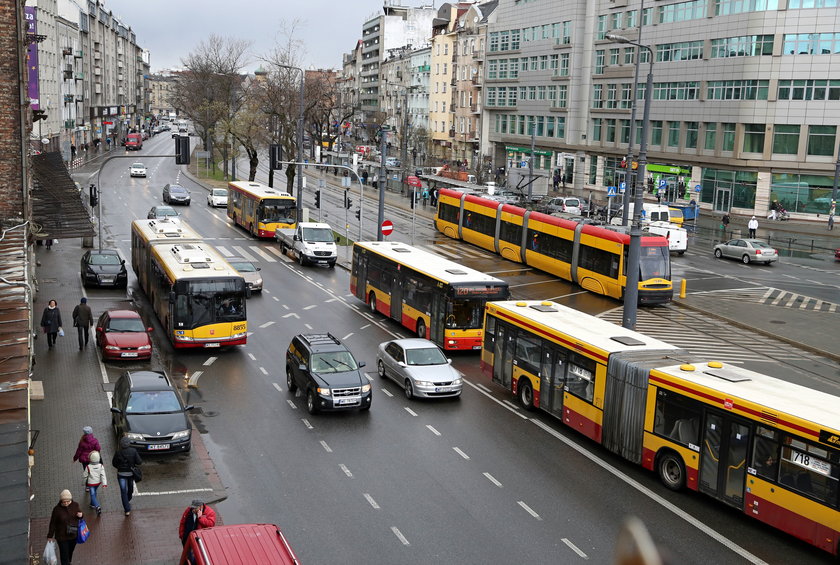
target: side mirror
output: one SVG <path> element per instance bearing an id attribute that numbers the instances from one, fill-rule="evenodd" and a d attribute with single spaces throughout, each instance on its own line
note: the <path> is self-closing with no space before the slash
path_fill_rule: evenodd
<path id="1" fill-rule="evenodd" d="M 112 413 L 117 414 L 121 414 L 122 412 L 119 408 L 113 407 L 111 407 L 110 410 Z"/>
<path id="2" fill-rule="evenodd" d="M 183 409 L 186 411 L 190 411 L 194 409 L 194 406 L 192 405 L 188 405 Z"/>
<path id="3" fill-rule="evenodd" d="M 359 363 L 358 361 L 358 366 L 361 368 L 366 366 L 366 362 L 362 361 L 360 361 Z"/>
<path id="4" fill-rule="evenodd" d="M 293 240 L 296 241 L 300 241 L 300 237 L 296 234 L 293 236 Z"/>
<path id="5" fill-rule="evenodd" d="M 405 368 L 407 366 L 405 362 L 399 360 L 398 365 L 401 367 Z"/>
<path id="6" fill-rule="evenodd" d="M 451 358 L 447 358 L 447 363 L 450 364 L 452 363 L 452 359 Z"/>
<path id="7" fill-rule="evenodd" d="M 257 272 L 258 271 L 261 271 L 261 267 L 256 267 Z"/>
<path id="8" fill-rule="evenodd" d="M 150 333 L 153 332 L 153 326 L 152 328 L 151 326 L 146 328 L 146 331 Z"/>

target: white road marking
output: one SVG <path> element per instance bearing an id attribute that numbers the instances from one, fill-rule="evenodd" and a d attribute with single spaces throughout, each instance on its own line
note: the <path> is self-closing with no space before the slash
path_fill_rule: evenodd
<path id="1" fill-rule="evenodd" d="M 546 299 L 546 300 L 550 301 L 554 301 L 563 298 L 582 294 L 586 294 L 590 291 L 578 291 L 580 292 L 575 292 L 553 297 Z"/>
<path id="2" fill-rule="evenodd" d="M 324 301 L 326 302 L 324 303 L 330 303 L 340 299 L 334 297 Z"/>
<path id="3" fill-rule="evenodd" d="M 317 307 L 317 305 L 311 305 L 304 307 L 303 310 L 309 310 Z"/>
<path id="4" fill-rule="evenodd" d="M 470 457 L 463 451 L 459 448 L 457 447 L 453 447 L 453 450 L 466 460 L 470 460 Z"/>
<path id="5" fill-rule="evenodd" d="M 485 392 L 490 392 L 488 388 L 484 385 L 479 383 L 477 383 L 473 385 L 473 387 Z"/>
<path id="6" fill-rule="evenodd" d="M 233 248 L 240 256 L 249 261 L 256 261 L 256 259 L 246 251 L 244 247 L 238 246 L 233 246 Z"/>
<path id="7" fill-rule="evenodd" d="M 503 486 L 501 482 L 500 482 L 489 473 L 484 471 L 483 475 L 491 482 L 496 486 L 500 488 L 503 488 Z"/>
<path id="8" fill-rule="evenodd" d="M 276 296 L 272 296 L 272 299 L 279 302 L 279 298 Z"/>
<path id="9" fill-rule="evenodd" d="M 518 409 L 514 409 L 509 406 L 503 401 L 501 401 L 493 397 L 489 392 L 487 388 L 482 385 L 477 385 L 465 380 L 464 382 L 470 386 L 471 386 L 483 394 L 489 399 L 523 419 L 527 420 L 529 418 L 518 411 Z"/>
<path id="10" fill-rule="evenodd" d="M 314 429 L 313 425 L 305 418 L 303 418 L 302 421 L 306 428 L 308 429 Z"/>
<path id="11" fill-rule="evenodd" d="M 806 279 L 806 281 L 820 286 L 826 286 L 824 283 L 817 281 L 809 279 Z"/>
<path id="12" fill-rule="evenodd" d="M 538 520 L 542 520 L 538 513 L 537 513 L 532 509 L 523 501 L 517 501 L 517 504 L 521 507 L 533 517 Z"/>
<path id="13" fill-rule="evenodd" d="M 259 367 L 259 369 L 264 375 L 268 375 L 269 374 L 267 370 L 263 367 Z"/>
<path id="14" fill-rule="evenodd" d="M 358 329 L 363 330 L 371 326 L 373 324 L 367 324 L 365 325 Z"/>
<path id="15" fill-rule="evenodd" d="M 203 371 L 195 371 L 189 376 L 185 376 L 185 378 L 188 382 L 188 386 L 196 387 L 198 380 L 203 373 Z"/>
<path id="16" fill-rule="evenodd" d="M 216 357 L 210 357 L 202 364 L 205 366 L 209 366 L 213 364 L 218 358 Z"/>
<path id="17" fill-rule="evenodd" d="M 307 323 L 304 324 L 307 329 L 312 330 L 313 328 L 314 327 Z"/>
<path id="18" fill-rule="evenodd" d="M 441 436 L 442 434 L 431 425 L 427 425 L 426 427 L 434 434 L 437 436 Z"/>
<path id="19" fill-rule="evenodd" d="M 294 402 L 290 399 L 288 399 L 286 400 L 290 407 L 295 410 L 297 409 L 297 407 Z"/>
<path id="20" fill-rule="evenodd" d="M 346 341 L 347 339 L 353 335 L 354 335 L 354 332 L 352 332 L 341 338 L 342 341 Z"/>
<path id="21" fill-rule="evenodd" d="M 407 539 L 401 532 L 398 528 L 394 527 L 391 527 L 391 530 L 400 541 L 403 545 L 410 545 L 409 541 Z"/>
<path id="22" fill-rule="evenodd" d="M 250 249 L 261 257 L 266 261 L 272 263 L 276 262 L 276 259 L 268 254 L 259 247 L 253 247 Z"/>
<path id="23" fill-rule="evenodd" d="M 300 319 L 299 315 L 298 315 L 295 313 L 290 313 L 283 316 L 281 317 L 285 319 L 286 318 L 293 317 L 297 319 Z"/>
<path id="24" fill-rule="evenodd" d="M 404 408 L 408 413 L 414 417 L 417 417 L 418 415 L 418 414 L 408 407 L 404 407 Z"/>
<path id="25" fill-rule="evenodd" d="M 288 305 L 284 304 L 281 306 L 286 310 L 290 310 L 290 307 Z"/>
<path id="26" fill-rule="evenodd" d="M 516 411 L 520 410 L 519 409 L 519 406 L 508 400 L 502 400 L 502 402 L 512 409 Z"/>
<path id="27" fill-rule="evenodd" d="M 380 509 L 380 507 L 369 493 L 363 493 L 363 496 L 374 509 Z"/>
<path id="28" fill-rule="evenodd" d="M 259 328 L 264 329 L 276 323 L 274 321 L 270 321 L 268 322 L 267 322 L 258 326 Z"/>
<path id="29" fill-rule="evenodd" d="M 256 357 L 250 352 L 247 354 L 252 361 L 256 361 Z"/>
<path id="30" fill-rule="evenodd" d="M 282 388 L 281 387 L 278 383 L 274 382 L 272 384 L 274 387 L 278 392 L 282 392 Z"/>
<path id="31" fill-rule="evenodd" d="M 211 492 L 214 490 L 211 488 L 202 488 L 188 489 L 168 491 L 144 492 L 140 492 L 135 489 L 134 495 L 139 496 L 147 496 L 168 495 L 172 495 L 192 493 L 205 492 Z"/>
<path id="32" fill-rule="evenodd" d="M 322 440 L 319 442 L 325 450 L 326 452 L 331 453 L 332 453 L 332 450 L 325 441 Z"/>
<path id="33" fill-rule="evenodd" d="M 576 553 L 582 558 L 588 560 L 588 556 L 573 543 L 567 538 L 562 538 L 561 541 Z"/>
<path id="34" fill-rule="evenodd" d="M 351 472 L 347 466 L 343 464 L 339 464 L 340 469 L 341 469 L 348 478 L 353 478 L 352 472 Z"/>
<path id="35" fill-rule="evenodd" d="M 387 389 L 383 388 L 384 389 L 381 389 L 384 394 L 389 397 L 393 397 L 393 394 L 389 391 Z"/>
<path id="36" fill-rule="evenodd" d="M 530 282 L 531 283 L 523 283 L 515 285 L 509 285 L 509 288 L 515 288 L 527 286 L 531 286 L 539 284 L 545 284 L 550 283 L 561 282 L 565 279 L 550 279 L 550 280 Z M 574 294 L 581 294 L 580 292 Z M 582 292 L 588 292 L 587 290 Z"/>

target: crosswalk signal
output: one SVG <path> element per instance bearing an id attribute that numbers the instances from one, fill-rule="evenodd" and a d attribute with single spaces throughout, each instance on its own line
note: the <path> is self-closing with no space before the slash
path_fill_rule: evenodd
<path id="1" fill-rule="evenodd" d="M 345 207 L 346 209 L 350 209 L 352 204 L 352 200 L 350 199 L 347 191 L 345 191 L 344 194 L 344 201 Z"/>
<path id="2" fill-rule="evenodd" d="M 316 190 L 315 195 L 315 207 L 319 209 L 320 209 L 321 205 L 320 202 L 321 192 L 320 190 Z"/>

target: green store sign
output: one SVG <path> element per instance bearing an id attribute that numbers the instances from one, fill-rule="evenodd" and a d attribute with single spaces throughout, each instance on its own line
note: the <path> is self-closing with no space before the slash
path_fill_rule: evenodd
<path id="1" fill-rule="evenodd" d="M 518 153 L 531 154 L 531 148 L 529 147 L 509 146 L 505 146 L 505 150 L 509 153 Z M 553 153 L 549 151 L 534 149 L 533 153 L 536 155 L 546 156 L 550 157 Z"/>

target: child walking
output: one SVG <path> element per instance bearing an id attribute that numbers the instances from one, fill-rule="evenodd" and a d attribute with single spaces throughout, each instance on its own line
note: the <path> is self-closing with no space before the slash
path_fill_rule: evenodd
<path id="1" fill-rule="evenodd" d="M 89 455 L 89 462 L 85 467 L 84 475 L 87 489 L 89 489 L 90 495 L 90 506 L 97 511 L 97 516 L 101 516 L 101 506 L 97 495 L 99 486 L 107 487 L 107 479 L 104 466 L 101 462 L 101 458 L 98 451 L 92 451 Z"/>

